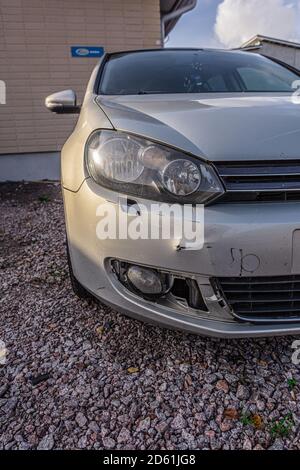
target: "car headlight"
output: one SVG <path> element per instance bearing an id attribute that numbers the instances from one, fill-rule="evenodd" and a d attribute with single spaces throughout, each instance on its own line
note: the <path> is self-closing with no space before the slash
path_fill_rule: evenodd
<path id="1" fill-rule="evenodd" d="M 86 147 L 86 163 L 89 174 L 98 184 L 106 188 L 128 195 L 165 202 L 196 203 L 202 204 L 210 201 L 223 193 L 223 188 L 213 168 L 201 160 L 167 146 L 155 143 L 137 136 L 118 131 L 103 130 L 94 132 L 89 138 Z"/>

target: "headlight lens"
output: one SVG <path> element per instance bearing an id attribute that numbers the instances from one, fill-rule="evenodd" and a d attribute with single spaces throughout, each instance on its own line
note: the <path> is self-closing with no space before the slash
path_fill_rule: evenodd
<path id="1" fill-rule="evenodd" d="M 132 139 L 125 139 L 119 136 L 114 136 L 113 138 L 105 140 L 101 143 L 101 142 L 94 141 L 95 147 L 90 149 L 92 160 L 96 164 L 104 177 L 109 180 L 123 183 L 132 183 L 140 177 L 144 169 L 144 166 L 140 159 L 140 155 L 142 148 L 140 144 Z"/>
<path id="2" fill-rule="evenodd" d="M 169 162 L 163 171 L 162 176 L 162 180 L 165 187 L 169 192 L 177 196 L 187 196 L 192 194 L 197 191 L 201 183 L 202 177 L 201 172 L 197 165 L 193 162 L 182 159 L 183 160 L 176 160 Z"/>
<path id="3" fill-rule="evenodd" d="M 102 130 L 94 132 L 88 140 L 86 147 L 86 162 L 89 174 L 97 183 L 109 189 L 126 194 L 166 202 L 207 203 L 223 193 L 223 188 L 212 167 L 200 160 L 166 146 L 154 143 L 143 138 L 117 131 Z"/>

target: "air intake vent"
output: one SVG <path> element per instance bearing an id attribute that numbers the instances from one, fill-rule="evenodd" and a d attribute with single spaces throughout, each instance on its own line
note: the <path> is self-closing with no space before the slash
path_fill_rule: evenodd
<path id="1" fill-rule="evenodd" d="M 226 278 L 219 278 L 214 280 L 214 284 L 223 295 L 225 300 L 231 308 L 234 316 L 239 320 L 257 323 L 290 322 L 300 321 L 300 275 L 295 276 L 269 277 Z"/>

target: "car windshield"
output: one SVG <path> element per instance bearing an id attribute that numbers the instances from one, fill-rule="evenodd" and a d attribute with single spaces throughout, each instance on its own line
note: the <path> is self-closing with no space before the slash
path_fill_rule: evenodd
<path id="1" fill-rule="evenodd" d="M 159 51 L 132 52 L 112 54 L 105 63 L 99 88 L 99 94 L 114 95 L 157 94 L 188 93 L 235 93 L 246 92 L 292 92 L 294 81 L 299 80 L 300 75 L 277 63 L 263 56 L 247 52 L 229 51 L 175 50 L 164 49 Z"/>

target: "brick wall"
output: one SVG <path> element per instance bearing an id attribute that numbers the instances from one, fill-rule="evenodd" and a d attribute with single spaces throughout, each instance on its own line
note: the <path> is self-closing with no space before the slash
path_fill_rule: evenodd
<path id="1" fill-rule="evenodd" d="M 25 152 L 58 151 L 73 128 L 76 117 L 68 115 L 63 116 L 53 115 L 44 107 L 44 99 L 48 94 L 68 88 L 74 89 L 81 101 L 91 71 L 97 59 L 71 58 L 70 45 L 81 45 L 104 46 L 106 51 L 159 47 L 160 37 L 160 23 L 159 0 L 4 0 L 0 0 L 0 80 L 6 81 L 7 95 L 7 105 L 0 105 L 0 154 Z"/>

